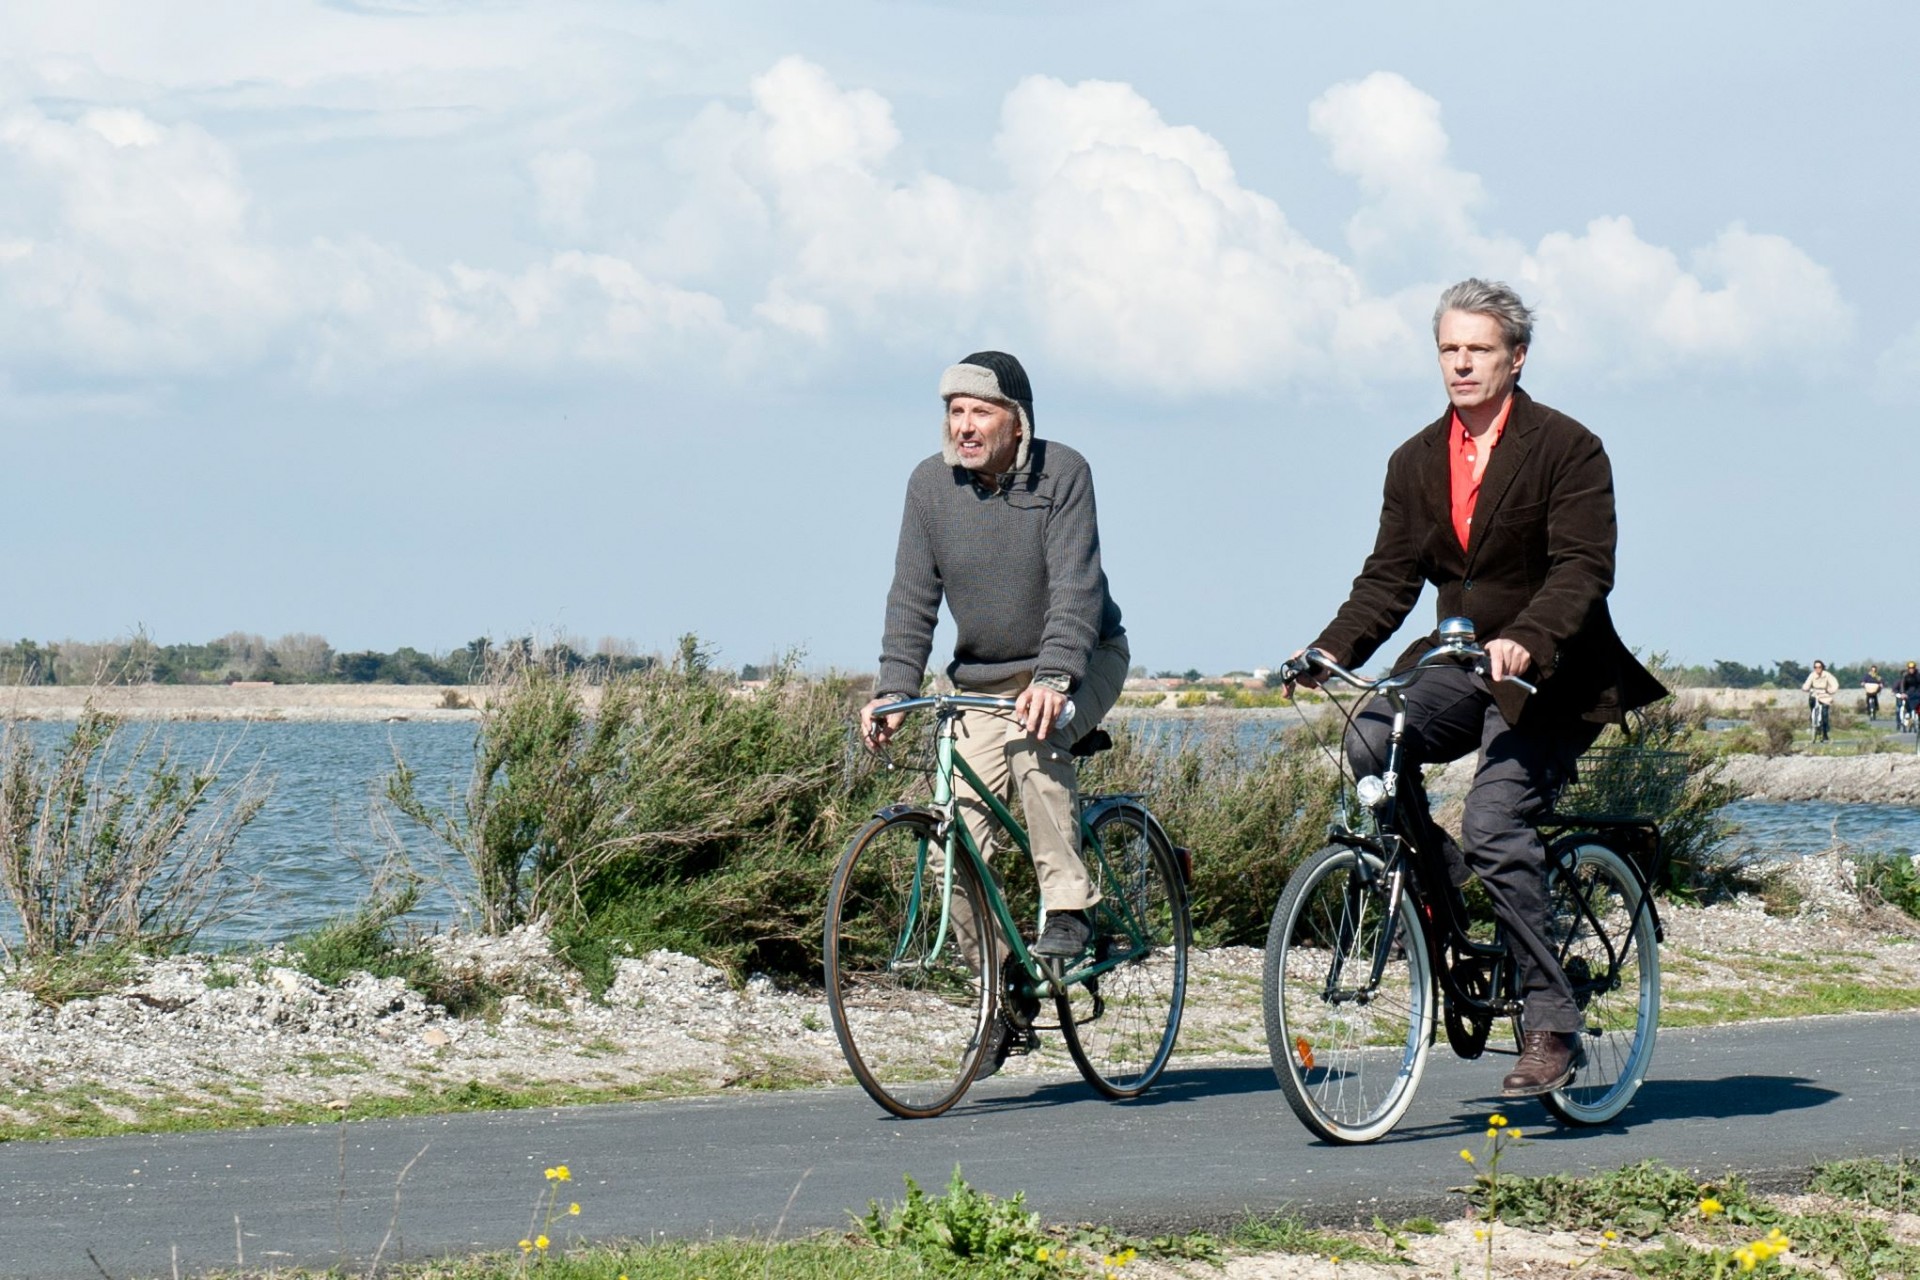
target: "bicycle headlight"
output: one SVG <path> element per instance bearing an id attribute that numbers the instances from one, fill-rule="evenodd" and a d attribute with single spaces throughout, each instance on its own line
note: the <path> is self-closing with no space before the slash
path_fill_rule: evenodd
<path id="1" fill-rule="evenodd" d="M 1361 805 L 1370 810 L 1378 808 L 1387 798 L 1388 790 L 1383 780 L 1377 775 L 1368 775 L 1357 780 L 1355 787 L 1356 795 Z"/>

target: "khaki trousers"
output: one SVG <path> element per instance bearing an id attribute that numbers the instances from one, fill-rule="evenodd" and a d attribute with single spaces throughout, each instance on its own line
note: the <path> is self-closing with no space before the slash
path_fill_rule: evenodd
<path id="1" fill-rule="evenodd" d="M 1098 724 L 1117 702 L 1128 672 L 1131 653 L 1123 635 L 1101 643 L 1091 653 L 1085 675 L 1074 692 L 1075 716 L 1044 741 L 1031 738 L 1011 715 L 973 710 L 963 713 L 956 730 L 955 749 L 993 794 L 1006 803 L 1016 785 L 1023 803 L 1042 904 L 1048 912 L 1092 907 L 1101 898 L 1081 859 L 1076 771 L 1069 748 Z M 985 804 L 962 779 L 956 783 L 962 817 L 985 858 L 993 858 L 998 828 Z M 962 693 L 1001 697 L 1017 696 L 1031 680 L 1025 673 L 1003 682 L 964 688 Z"/>

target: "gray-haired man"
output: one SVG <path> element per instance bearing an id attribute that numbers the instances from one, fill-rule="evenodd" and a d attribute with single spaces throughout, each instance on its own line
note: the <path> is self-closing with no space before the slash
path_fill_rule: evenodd
<path id="1" fill-rule="evenodd" d="M 1532 313 L 1507 285 L 1471 279 L 1445 290 L 1434 313 L 1434 337 L 1450 407 L 1390 457 L 1377 539 L 1344 605 L 1313 646 L 1350 668 L 1364 662 L 1399 627 L 1429 581 L 1438 588 L 1438 615 L 1471 617 L 1488 655 L 1487 675 L 1439 667 L 1408 690 L 1403 774 L 1418 780 L 1420 767 L 1479 753 L 1462 820 L 1464 855 L 1433 823 L 1419 784 L 1400 790 L 1402 817 L 1428 847 L 1446 854 L 1455 886 L 1477 872 L 1516 953 L 1523 1007 L 1524 1050 L 1502 1085 L 1507 1096 L 1529 1096 L 1557 1089 L 1573 1076 L 1584 1019 L 1547 929 L 1546 855 L 1535 824 L 1581 753 L 1604 727 L 1666 692 L 1616 635 L 1607 602 L 1614 580 L 1616 521 L 1611 466 L 1600 440 L 1578 422 L 1532 399 L 1518 384 L 1532 337 Z M 1393 714 L 1377 699 L 1351 725 L 1344 744 L 1356 773 L 1375 773 L 1385 762 Z M 1394 666 L 1405 671 L 1438 637 L 1418 640 Z M 1540 688 L 1532 698 L 1504 678 L 1525 675 Z"/>
<path id="2" fill-rule="evenodd" d="M 886 703 L 918 694 L 943 598 L 958 629 L 949 676 L 962 692 L 1017 698 L 1013 716 L 967 712 L 955 745 L 969 765 L 1003 798 L 1017 784 L 1026 813 L 1036 874 L 1049 922 L 1033 950 L 1041 956 L 1073 957 L 1085 947 L 1092 931 L 1086 912 L 1100 897 L 1079 854 L 1077 785 L 1069 747 L 1097 725 L 1118 699 L 1130 662 L 1125 634 L 1102 567 L 1092 475 L 1080 453 L 1034 435 L 1032 391 L 1025 371 L 1013 356 L 990 350 L 973 354 L 943 372 L 938 390 L 946 405 L 940 453 L 921 461 L 909 479 L 874 700 L 862 710 L 862 727 L 873 742 L 885 742 L 903 718 L 884 714 Z M 991 857 L 993 825 L 985 803 L 962 788 L 961 813 L 981 850 Z M 982 1071 L 997 1068 L 1008 1052 L 1010 1029 L 1002 1025 Z M 1071 699 L 1072 719 L 1061 721 Z"/>

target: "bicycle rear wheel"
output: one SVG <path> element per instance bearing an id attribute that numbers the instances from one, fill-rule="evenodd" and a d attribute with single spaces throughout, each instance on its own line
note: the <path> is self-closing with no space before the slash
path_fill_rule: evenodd
<path id="1" fill-rule="evenodd" d="M 1396 917 L 1388 918 L 1385 881 L 1375 875 L 1382 867 L 1376 855 L 1333 845 L 1312 855 L 1293 873 L 1275 909 L 1265 954 L 1263 1008 L 1270 1058 L 1281 1089 L 1298 1118 L 1318 1136 L 1339 1143 L 1367 1143 L 1389 1132 L 1409 1107 L 1424 1071 L 1435 1022 L 1434 990 L 1426 939 L 1410 894 L 1404 894 Z M 1386 956 L 1377 984 L 1370 980 L 1377 957 Z"/>
<path id="2" fill-rule="evenodd" d="M 963 856 L 954 867 L 949 911 L 943 906 L 945 845 L 928 816 L 912 814 L 873 819 L 854 836 L 835 870 L 827 903 L 823 951 L 830 1014 L 847 1062 L 862 1087 L 886 1110 L 908 1119 L 936 1116 L 957 1102 L 975 1077 L 990 1020 L 995 1016 L 998 948 L 989 943 L 997 936 L 974 866 Z"/>
<path id="3" fill-rule="evenodd" d="M 1095 820 L 1092 830 L 1105 861 L 1089 852 L 1088 871 L 1096 877 L 1103 900 L 1093 908 L 1093 956 L 1099 960 L 1133 951 L 1125 962 L 1082 984 L 1074 984 L 1056 1000 L 1067 1049 L 1087 1082 L 1108 1097 L 1127 1098 L 1142 1094 L 1162 1073 L 1174 1049 L 1184 1005 L 1190 931 L 1185 885 L 1173 853 L 1139 808 L 1108 809 Z M 1129 919 L 1146 934 L 1139 947 L 1128 927 Z"/>
<path id="4" fill-rule="evenodd" d="M 1645 1078 L 1654 1048 L 1660 1007 L 1660 970 L 1657 939 L 1651 910 L 1640 910 L 1643 888 L 1632 868 L 1594 833 L 1575 833 L 1555 842 L 1549 858 L 1549 933 L 1583 1016 L 1577 1072 L 1569 1085 L 1544 1096 L 1543 1102 L 1552 1113 L 1571 1124 L 1594 1125 L 1609 1122 L 1624 1109 Z"/>

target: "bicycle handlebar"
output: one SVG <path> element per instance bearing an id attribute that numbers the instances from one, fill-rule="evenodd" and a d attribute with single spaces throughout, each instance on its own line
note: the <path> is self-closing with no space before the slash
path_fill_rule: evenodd
<path id="1" fill-rule="evenodd" d="M 1017 708 L 1017 699 L 975 695 L 948 694 L 917 697 L 883 704 L 872 709 L 874 718 L 930 707 L 989 710 L 1011 712 Z M 1057 725 L 1071 723 L 1076 711 L 1074 701 L 1068 697 L 1056 721 Z"/>
<path id="2" fill-rule="evenodd" d="M 1478 662 L 1487 656 L 1484 648 L 1474 639 L 1470 623 L 1460 627 L 1450 626 L 1464 620 L 1450 619 L 1442 623 L 1442 631 L 1448 635 L 1440 644 L 1426 653 L 1407 672 L 1371 681 L 1339 665 L 1323 652 L 1312 648 L 1306 650 L 1297 658 L 1289 658 L 1281 667 L 1283 678 L 1289 682 L 1317 667 L 1359 690 L 1386 693 L 1407 687 L 1425 669 L 1443 660 L 1465 659 Z M 1530 694 L 1538 694 L 1538 687 L 1520 676 L 1508 674 L 1501 681 L 1513 684 Z"/>

